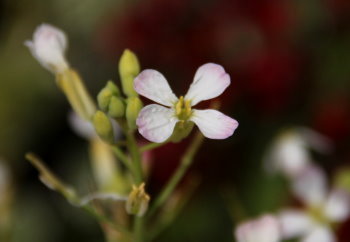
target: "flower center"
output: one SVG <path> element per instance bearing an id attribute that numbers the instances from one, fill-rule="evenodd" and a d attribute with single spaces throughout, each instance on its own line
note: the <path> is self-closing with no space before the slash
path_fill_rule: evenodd
<path id="1" fill-rule="evenodd" d="M 175 109 L 176 115 L 180 121 L 186 121 L 191 117 L 192 113 L 190 102 L 190 100 L 184 100 L 183 96 L 182 95 L 179 99 L 179 100 L 175 105 Z"/>
<path id="2" fill-rule="evenodd" d="M 312 207 L 314 208 L 309 208 L 308 212 L 313 219 L 318 222 L 324 224 L 328 224 L 330 222 L 329 220 L 324 213 L 322 208 L 318 207 Z"/>

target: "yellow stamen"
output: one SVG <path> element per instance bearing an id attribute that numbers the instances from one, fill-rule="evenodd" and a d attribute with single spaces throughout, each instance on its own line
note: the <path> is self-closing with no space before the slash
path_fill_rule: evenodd
<path id="1" fill-rule="evenodd" d="M 176 111 L 176 115 L 178 116 L 180 115 L 182 111 L 182 107 L 184 102 L 184 99 L 182 95 L 179 100 L 176 104 L 175 107 Z"/>
<path id="2" fill-rule="evenodd" d="M 178 101 L 175 105 L 175 111 L 176 115 L 180 121 L 187 121 L 190 117 L 192 114 L 191 105 L 190 100 L 184 100 L 183 96 L 181 96 Z"/>
<path id="3" fill-rule="evenodd" d="M 187 116 L 190 116 L 192 112 L 191 109 L 191 105 L 190 100 L 186 100 L 185 103 L 185 112 Z"/>

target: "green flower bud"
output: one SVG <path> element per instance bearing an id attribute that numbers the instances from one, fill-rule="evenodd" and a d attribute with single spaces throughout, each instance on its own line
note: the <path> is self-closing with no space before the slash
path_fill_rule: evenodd
<path id="1" fill-rule="evenodd" d="M 110 90 L 103 88 L 99 93 L 97 97 L 98 105 L 101 110 L 106 111 L 108 110 L 109 103 L 112 96 L 112 92 Z"/>
<path id="2" fill-rule="evenodd" d="M 125 106 L 124 102 L 120 96 L 120 92 L 118 87 L 111 81 L 109 81 L 106 85 L 100 92 L 97 97 L 99 108 L 105 112 L 110 116 L 113 118 L 120 118 L 124 116 L 125 110 Z"/>
<path id="3" fill-rule="evenodd" d="M 134 53 L 127 49 L 126 49 L 122 55 L 119 62 L 119 72 L 122 84 L 124 94 L 128 96 L 129 97 L 136 96 L 138 95 L 134 89 L 133 85 L 134 79 L 139 73 L 140 71 L 140 66 L 137 57 Z"/>
<path id="4" fill-rule="evenodd" d="M 113 143 L 114 141 L 114 133 L 111 121 L 110 120 L 105 113 L 101 111 L 98 111 L 94 114 L 93 119 L 93 124 L 95 128 L 96 133 L 98 134 L 100 138 L 108 143 Z"/>
<path id="5" fill-rule="evenodd" d="M 99 106 L 101 110 L 106 111 L 108 110 L 109 103 L 112 96 L 120 97 L 120 91 L 118 87 L 111 81 L 108 81 L 106 85 L 99 93 L 97 97 L 98 103 Z"/>
<path id="6" fill-rule="evenodd" d="M 150 202 L 150 197 L 145 191 L 145 183 L 140 184 L 142 185 L 138 186 L 133 185 L 132 190 L 129 195 L 126 204 L 126 211 L 130 214 L 135 215 L 141 217 L 144 215 L 148 208 L 149 200 Z"/>
<path id="7" fill-rule="evenodd" d="M 127 100 L 126 113 L 126 117 L 129 128 L 133 130 L 134 129 L 136 129 L 136 120 L 141 109 L 142 109 L 143 105 L 141 100 L 137 97 L 129 97 Z"/>
<path id="8" fill-rule="evenodd" d="M 120 118 L 124 116 L 125 112 L 125 106 L 124 102 L 121 99 L 114 96 L 112 96 L 110 100 L 110 101 L 108 109 L 108 114 L 113 118 Z"/>
<path id="9" fill-rule="evenodd" d="M 111 91 L 111 93 L 115 96 L 120 96 L 121 94 L 119 89 L 118 86 L 113 83 L 113 81 L 108 81 L 105 87 L 106 89 Z"/>

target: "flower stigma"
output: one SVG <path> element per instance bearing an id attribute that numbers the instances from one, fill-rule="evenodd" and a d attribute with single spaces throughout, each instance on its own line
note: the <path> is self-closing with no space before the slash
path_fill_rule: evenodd
<path id="1" fill-rule="evenodd" d="M 185 121 L 189 120 L 193 112 L 191 109 L 191 101 L 189 100 L 185 100 L 183 96 L 181 96 L 178 101 L 175 105 L 175 111 L 176 115 L 179 120 L 184 122 Z"/>

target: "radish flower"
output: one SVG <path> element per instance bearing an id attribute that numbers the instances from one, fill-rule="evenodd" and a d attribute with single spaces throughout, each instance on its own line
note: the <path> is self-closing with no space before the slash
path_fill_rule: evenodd
<path id="1" fill-rule="evenodd" d="M 160 143 L 166 141 L 172 134 L 177 123 L 183 124 L 187 122 L 194 122 L 198 127 L 205 137 L 213 139 L 223 139 L 227 138 L 233 134 L 238 125 L 237 121 L 229 117 L 218 111 L 211 109 L 202 110 L 192 109 L 192 107 L 201 101 L 208 100 L 216 97 L 223 93 L 226 88 L 230 85 L 230 78 L 222 66 L 212 63 L 208 63 L 198 68 L 193 81 L 186 95 L 179 98 L 176 97 L 165 78 L 162 74 L 155 70 L 148 69 L 141 72 L 134 80 L 134 87 L 137 93 L 160 104 L 153 104 L 145 106 L 140 112 L 136 121 L 139 132 L 147 139 L 153 142 Z"/>
<path id="2" fill-rule="evenodd" d="M 328 190 L 326 178 L 324 173 L 318 166 L 311 166 L 304 169 L 294 180 L 292 189 L 294 193 L 300 200 L 305 205 L 305 209 L 287 209 L 281 212 L 279 216 L 282 228 L 282 234 L 285 239 L 300 237 L 302 242 L 335 242 L 336 238 L 332 225 L 344 222 L 349 218 L 350 212 L 350 196 L 348 192 L 336 187 Z"/>
<path id="3" fill-rule="evenodd" d="M 54 73 L 62 73 L 69 66 L 64 56 L 64 53 L 67 47 L 67 39 L 63 31 L 51 25 L 47 24 L 42 24 L 37 27 L 33 35 L 33 40 L 28 40 L 24 43 L 30 50 L 32 54 L 39 62 L 43 67 Z"/>

